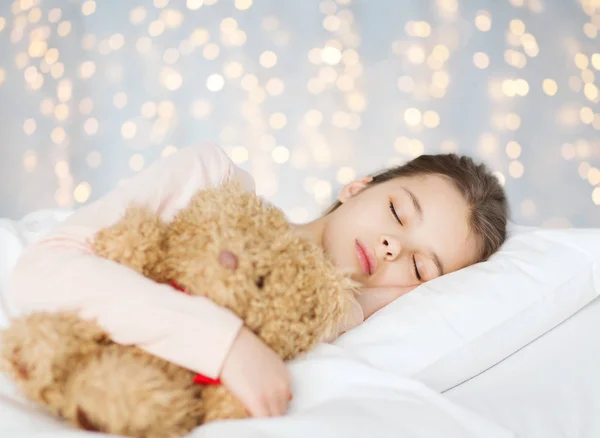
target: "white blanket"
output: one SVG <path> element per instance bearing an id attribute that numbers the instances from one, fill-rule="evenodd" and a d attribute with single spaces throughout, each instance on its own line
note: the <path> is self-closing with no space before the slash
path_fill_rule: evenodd
<path id="1" fill-rule="evenodd" d="M 469 411 L 459 407 L 418 382 L 377 370 L 358 360 L 350 357 L 335 345 L 321 345 L 306 357 L 290 364 L 294 385 L 294 398 L 287 416 L 268 419 L 251 419 L 213 423 L 196 429 L 189 437 L 194 438 L 275 438 L 337 437 L 360 438 L 371 436 L 381 438 L 431 438 L 435 437 L 454 438 L 514 438 L 516 435 Z M 92 438 L 100 435 L 75 430 L 46 415 L 20 398 L 9 381 L 3 380 L 0 384 L 0 437 L 17 437 Z"/>
<path id="2" fill-rule="evenodd" d="M 310 438 L 331 437 L 360 438 L 371 436 L 382 438 L 392 437 L 429 438 L 437 437 L 452 438 L 515 438 L 515 434 L 472 412 L 462 408 L 416 381 L 376 369 L 334 345 L 321 345 L 305 357 L 290 363 L 294 387 L 294 397 L 288 415 L 278 418 L 220 422 L 198 428 L 189 436 L 193 438 L 231 437 L 264 438 Z M 20 397 L 10 381 L 0 376 L 0 437 L 51 437 L 55 438 L 82 437 L 97 438 L 103 436 L 76 430 L 49 416 Z M 23 247 L 38 238 L 67 216 L 69 212 L 51 211 L 31 215 L 19 222 L 0 221 L 0 291 L 2 299 L 2 283 Z M 6 323 L 12 311 L 9 303 L 3 298 L 4 307 L 0 309 L 0 322 Z"/>
<path id="3" fill-rule="evenodd" d="M 191 436 L 199 438 L 226 437 L 275 437 L 304 438 L 308 436 L 317 437 L 405 437 L 418 438 L 516 437 L 512 433 L 452 403 L 418 382 L 375 369 L 346 354 L 338 347 L 330 345 L 321 345 L 304 359 L 291 363 L 290 367 L 294 380 L 294 399 L 288 416 L 275 419 L 260 419 L 217 423 L 200 428 Z"/>

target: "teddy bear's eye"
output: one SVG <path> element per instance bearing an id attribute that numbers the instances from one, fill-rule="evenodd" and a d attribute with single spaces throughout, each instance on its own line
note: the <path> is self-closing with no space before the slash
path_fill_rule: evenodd
<path id="1" fill-rule="evenodd" d="M 263 288 L 264 284 L 265 276 L 259 276 L 256 282 L 256 286 L 261 289 Z"/>

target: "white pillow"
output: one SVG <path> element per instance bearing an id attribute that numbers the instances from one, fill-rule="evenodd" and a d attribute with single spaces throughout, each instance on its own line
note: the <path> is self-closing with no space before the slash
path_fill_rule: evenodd
<path id="1" fill-rule="evenodd" d="M 490 260 L 447 275 L 426 283 L 380 310 L 359 326 L 343 335 L 336 341 L 337 345 L 379 367 L 418 379 L 439 391 L 444 391 L 469 379 L 494 365 L 550 330 L 588 304 L 600 293 L 600 229 L 546 229 L 511 225 L 507 242 Z"/>

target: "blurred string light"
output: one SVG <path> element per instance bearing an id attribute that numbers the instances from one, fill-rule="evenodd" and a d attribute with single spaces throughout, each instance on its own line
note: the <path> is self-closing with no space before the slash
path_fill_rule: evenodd
<path id="1" fill-rule="evenodd" d="M 348 132 L 358 131 L 362 124 L 362 115 L 367 109 L 369 103 L 366 94 L 358 85 L 362 80 L 364 69 L 358 49 L 361 39 L 354 24 L 356 19 L 348 1 L 338 1 L 326 0 L 321 2 L 319 8 L 323 17 L 324 41 L 322 45 L 309 49 L 307 56 L 308 63 L 312 66 L 311 76 L 306 83 L 307 92 L 322 100 L 331 100 L 337 103 L 334 108 L 310 108 L 304 114 L 300 129 L 307 146 L 298 148 L 290 153 L 290 165 L 298 169 L 306 169 L 311 157 L 317 168 L 330 167 L 334 161 L 345 162 L 352 156 L 353 151 L 348 144 L 329 142 L 323 133 L 330 129 L 339 132 L 340 138 L 345 138 Z M 333 199 L 333 190 L 330 183 L 323 180 L 309 187 L 315 203 L 322 206 L 330 204 Z M 336 172 L 336 182 L 342 183 L 348 175 L 356 172 L 351 166 L 341 166 L 345 170 Z"/>
<path id="2" fill-rule="evenodd" d="M 578 1 L 585 15 L 578 34 L 566 39 L 564 47 L 553 49 L 560 57 L 565 52 L 568 66 L 559 71 L 532 71 L 533 59 L 549 55 L 532 23 L 551 6 L 540 0 L 506 0 L 510 19 L 498 18 L 489 5 L 468 13 L 458 0 L 431 0 L 438 18 L 407 18 L 388 45 L 399 73 L 392 81 L 388 108 L 373 107 L 373 65 L 366 65 L 361 26 L 352 0 L 323 0 L 315 4 L 313 13 L 319 13 L 320 41 L 302 53 L 290 52 L 290 42 L 297 39 L 284 15 L 256 15 L 253 10 L 261 6 L 251 0 L 148 0 L 120 8 L 128 25 L 118 28 L 80 33 L 81 22 L 97 23 L 106 14 L 104 1 L 81 0 L 76 14 L 68 7 L 45 4 L 39 0 L 13 0 L 0 18 L 0 33 L 4 33 L 11 54 L 0 67 L 0 87 L 19 85 L 34 100 L 30 112 L 17 122 L 24 144 L 21 165 L 26 173 L 35 175 L 42 167 L 43 148 L 50 148 L 57 185 L 54 201 L 63 207 L 89 201 L 97 191 L 86 181 L 76 181 L 72 173 L 74 155 L 80 157 L 88 168 L 101 170 L 111 163 L 101 142 L 89 147 L 84 142 L 120 140 L 128 151 L 127 163 L 132 172 L 142 171 L 150 161 L 149 151 L 156 149 L 165 157 L 186 145 L 168 138 L 178 125 L 184 129 L 205 123 L 218 125 L 218 137 L 236 163 L 248 166 L 257 179 L 258 191 L 269 198 L 278 194 L 280 177 L 290 168 L 306 177 L 305 189 L 319 209 L 334 200 L 333 182 L 324 180 L 322 169 L 333 172 L 336 184 L 345 184 L 360 174 L 360 156 L 372 152 L 348 139 L 374 128 L 364 120 L 384 120 L 397 107 L 399 116 L 392 122 L 393 139 L 380 142 L 374 130 L 373 143 L 390 155 L 381 164 L 398 164 L 429 151 L 462 152 L 479 155 L 494 164 L 497 179 L 504 185 L 515 179 L 529 178 L 531 149 L 539 147 L 519 134 L 531 121 L 523 111 L 524 103 L 536 98 L 541 106 L 556 109 L 550 122 L 576 137 L 543 148 L 554 148 L 560 157 L 591 185 L 591 202 L 600 205 L 600 170 L 591 163 L 598 154 L 600 53 L 597 42 L 600 25 L 600 5 L 597 0 Z M 474 142 L 454 138 L 452 110 L 447 107 L 454 86 L 464 81 L 463 74 L 488 85 L 489 123 L 480 128 Z M 459 70 L 452 66 L 458 60 L 464 36 L 458 29 L 458 18 L 464 13 L 470 24 L 476 46 Z M 128 61 L 132 55 L 144 65 L 142 93 L 124 80 L 130 77 Z M 258 20 L 261 46 L 246 48 L 250 35 L 249 20 Z M 539 206 L 530 198 L 520 202 L 520 212 L 528 218 L 540 213 Z M 309 217 L 309 204 L 292 206 L 290 215 L 298 219 Z M 211 24 L 196 24 L 192 18 L 209 11 L 219 18 Z M 503 36 L 502 51 L 492 51 L 487 41 L 490 34 Z M 308 102 L 303 109 L 291 108 L 289 99 L 297 99 Z M 289 71 L 289 59 L 293 58 L 298 71 Z M 232 110 L 226 115 L 221 110 L 224 100 Z M 72 42 L 81 49 L 73 60 Z"/>

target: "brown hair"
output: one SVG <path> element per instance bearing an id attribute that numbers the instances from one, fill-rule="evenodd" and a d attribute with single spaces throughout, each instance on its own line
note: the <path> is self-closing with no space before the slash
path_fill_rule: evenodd
<path id="1" fill-rule="evenodd" d="M 480 244 L 478 262 L 486 260 L 499 249 L 506 239 L 509 208 L 505 193 L 498 180 L 483 163 L 477 164 L 469 156 L 459 156 L 455 154 L 437 154 L 435 155 L 422 155 L 402 165 L 383 170 L 372 175 L 373 179 L 368 185 L 376 185 L 395 178 L 434 174 L 447 177 L 461 194 L 470 208 L 470 227 Z M 328 209 L 327 215 L 336 209 L 342 204 L 338 201 Z"/>

